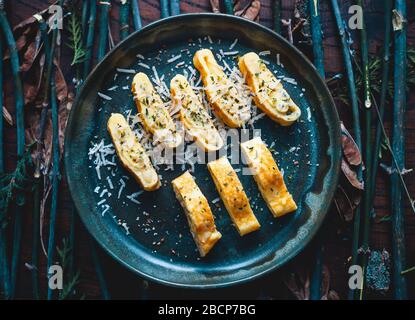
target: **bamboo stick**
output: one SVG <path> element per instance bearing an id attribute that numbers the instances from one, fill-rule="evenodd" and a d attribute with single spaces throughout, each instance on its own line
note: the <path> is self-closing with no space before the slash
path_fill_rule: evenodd
<path id="1" fill-rule="evenodd" d="M 7 244 L 6 227 L 1 219 L 5 218 L 5 211 L 0 216 L 0 259 L 1 263 L 0 265 L 1 269 L 0 276 L 1 281 L 5 299 L 10 299 L 10 272 L 7 253 Z M 2 109 L 4 104 L 3 97 L 3 45 L 3 38 L 0 33 L 0 106 Z M 0 117 L 0 174 L 4 174 L 4 157 L 3 134 L 3 124 L 4 124 L 2 111 Z"/>
<path id="2" fill-rule="evenodd" d="M 180 0 L 170 0 L 170 15 L 172 16 L 179 15 L 180 13 Z"/>
<path id="3" fill-rule="evenodd" d="M 23 88 L 20 73 L 20 67 L 19 58 L 14 37 L 4 10 L 4 0 L 0 0 L 0 26 L 1 28 L 10 52 L 10 59 L 13 77 L 14 87 L 15 106 L 17 133 L 17 153 L 18 161 L 22 158 L 25 150 L 24 114 L 24 105 Z M 12 253 L 11 268 L 10 297 L 13 298 L 15 294 L 16 284 L 21 243 L 22 223 L 22 206 L 25 200 L 23 193 L 17 193 L 17 205 L 14 216 L 13 248 Z"/>
<path id="4" fill-rule="evenodd" d="M 55 57 L 55 50 L 57 43 L 58 29 L 54 28 L 52 32 L 52 44 L 49 59 L 51 70 L 49 82 L 45 84 L 50 87 L 50 100 L 52 124 L 52 161 L 51 182 L 52 186 L 51 193 L 51 204 L 49 224 L 49 234 L 47 252 L 47 273 L 49 276 L 49 270 L 54 261 L 55 243 L 55 231 L 58 202 L 59 180 L 59 167 L 60 157 L 59 134 L 59 120 L 58 116 L 59 108 L 57 100 L 56 91 L 55 69 L 53 65 L 53 61 Z M 48 287 L 47 297 L 50 301 L 53 297 L 53 293 L 52 288 Z M 64 0 L 60 0 L 59 3 L 62 7 Z"/>
<path id="5" fill-rule="evenodd" d="M 49 227 L 48 251 L 47 264 L 47 272 L 54 261 L 55 241 L 55 230 L 57 210 L 58 203 L 59 171 L 59 134 L 58 111 L 58 107 L 56 95 L 56 88 L 54 72 L 53 71 L 50 84 L 51 88 L 50 98 L 51 102 L 52 120 L 52 163 L 53 161 L 51 177 L 52 183 L 51 205 Z M 53 297 L 53 291 L 49 286 L 48 291 L 48 295 L 47 297 L 50 301 Z"/>
<path id="6" fill-rule="evenodd" d="M 90 62 L 90 58 L 92 54 L 92 48 L 94 33 L 94 27 L 96 15 L 96 8 L 95 3 L 90 3 L 90 16 L 88 24 L 89 24 L 87 39 L 86 44 L 87 42 L 87 56 L 89 56 L 89 60 L 85 59 L 83 63 L 83 80 L 85 80 L 89 73 L 91 64 Z M 93 256 L 93 261 L 95 270 L 97 274 L 98 279 L 100 283 L 101 290 L 104 297 L 110 297 L 100 263 L 98 256 L 94 254 L 95 247 L 93 249 L 94 244 L 90 243 Z M 72 213 L 70 231 L 70 235 L 69 239 L 71 246 L 71 248 L 74 248 L 75 240 L 75 230 L 77 218 L 77 213 L 75 207 Z M 74 258 L 73 252 L 74 250 L 72 249 L 72 256 L 69 267 L 69 273 L 72 277 L 73 274 Z M 125 1 L 122 5 L 120 9 L 127 10 L 127 18 L 128 16 L 128 6 L 124 5 L 128 2 Z M 77 95 L 80 91 L 80 85 L 77 89 Z M 121 11 L 120 13 L 120 23 L 121 25 Z M 126 14 L 124 11 L 122 15 Z M 128 35 L 128 29 L 127 32 Z"/>
<path id="7" fill-rule="evenodd" d="M 140 13 L 138 2 L 138 0 L 131 0 L 132 17 L 134 28 L 136 31 L 141 29 L 142 27 L 142 25 Z"/>
<path id="8" fill-rule="evenodd" d="M 309 0 L 309 6 L 311 25 L 311 31 L 313 47 L 314 60 L 314 64 L 319 73 L 323 79 L 325 78 L 324 57 L 321 25 L 319 11 L 319 4 L 318 0 Z M 314 266 L 310 282 L 310 300 L 321 300 L 321 283 L 322 279 L 323 257 L 323 250 L 322 236 L 321 231 L 317 238 L 317 247 L 315 255 Z"/>
<path id="9" fill-rule="evenodd" d="M 406 106 L 406 54 L 407 50 L 406 39 L 406 0 L 395 0 L 395 9 L 402 19 L 402 24 L 400 29 L 395 31 L 394 38 L 395 43 L 394 56 L 394 88 L 393 111 L 392 148 L 395 155 L 399 171 L 403 171 L 405 164 L 404 124 L 404 117 Z M 392 223 L 392 245 L 393 267 L 394 293 L 395 299 L 403 300 L 407 299 L 407 287 L 406 278 L 401 274 L 405 269 L 405 241 L 404 218 L 404 212 L 401 186 L 398 172 L 393 172 L 391 176 Z"/>
<path id="10" fill-rule="evenodd" d="M 121 0 L 121 3 L 119 11 L 120 29 L 120 39 L 122 40 L 126 38 L 128 36 L 129 32 L 129 5 L 128 0 Z"/>
<path id="11" fill-rule="evenodd" d="M 93 259 L 93 262 L 97 276 L 101 291 L 102 297 L 105 300 L 110 300 L 111 298 L 106 282 L 103 270 L 101 266 L 100 260 L 98 254 L 94 241 L 91 236 L 88 237 L 90 237 L 89 241 L 92 259 Z"/>
<path id="12" fill-rule="evenodd" d="M 383 122 L 384 115 L 387 95 L 388 91 L 389 78 L 390 58 L 390 54 L 392 18 L 392 0 L 384 0 L 384 24 L 385 26 L 384 35 L 383 63 L 382 70 L 382 82 L 380 98 L 380 104 L 379 111 L 380 117 L 379 122 Z M 379 163 L 379 156 L 381 145 L 382 134 L 382 130 L 381 123 L 377 124 L 372 164 L 372 176 L 371 189 L 372 193 L 371 198 L 371 204 L 373 207 L 374 195 L 375 195 L 377 171 Z"/>
<path id="13" fill-rule="evenodd" d="M 100 3 L 100 14 L 99 35 L 99 39 L 97 55 L 97 60 L 100 61 L 104 56 L 107 50 L 108 40 L 108 24 L 109 10 L 111 5 L 111 1 L 109 0 L 110 1 Z"/>
<path id="14" fill-rule="evenodd" d="M 169 16 L 169 11 L 168 0 L 160 0 L 160 4 L 161 18 L 165 18 Z"/>
<path id="15" fill-rule="evenodd" d="M 371 202 L 371 197 L 372 193 L 371 188 L 371 177 L 372 171 L 371 166 L 372 152 L 372 106 L 370 88 L 369 59 L 367 38 L 366 25 L 364 15 L 364 9 L 362 0 L 357 0 L 357 4 L 362 8 L 362 17 L 363 27 L 360 31 L 360 39 L 361 53 L 364 94 L 365 114 L 365 158 L 366 168 L 364 176 L 365 190 L 363 197 L 364 208 L 363 217 L 363 232 L 361 248 L 363 252 L 362 261 L 362 266 L 364 274 L 364 280 L 368 260 L 369 248 L 370 225 L 371 221 L 371 211 L 372 207 Z M 363 289 L 361 293 L 363 295 Z"/>
<path id="16" fill-rule="evenodd" d="M 232 15 L 234 14 L 233 1 L 234 0 L 223 0 L 224 5 L 226 14 Z"/>
<path id="17" fill-rule="evenodd" d="M 86 33 L 87 31 L 88 20 L 89 2 L 88 0 L 83 0 L 82 3 L 82 12 L 81 21 L 82 33 L 83 37 Z"/>
<path id="18" fill-rule="evenodd" d="M 84 81 L 89 73 L 92 62 L 93 51 L 94 35 L 95 28 L 96 12 L 96 1 L 94 0 L 89 0 L 89 9 L 90 13 L 88 21 L 88 30 L 85 48 L 86 52 L 84 62 L 83 77 Z"/>
<path id="19" fill-rule="evenodd" d="M 273 30 L 278 33 L 280 34 L 281 32 L 281 0 L 273 0 L 273 5 L 272 9 L 273 15 Z M 314 1 L 312 0 L 308 1 L 311 3 Z"/>
<path id="20" fill-rule="evenodd" d="M 353 119 L 353 128 L 355 141 L 359 149 L 361 150 L 361 138 L 360 119 L 357 96 L 356 94 L 355 79 L 349 47 L 346 34 L 345 25 L 341 15 L 339 6 L 337 0 L 331 0 L 337 26 L 341 40 L 343 56 L 348 79 L 348 86 L 351 103 Z M 357 207 L 354 216 L 354 225 L 352 247 L 352 264 L 356 265 L 358 261 L 359 246 L 360 224 L 361 216 L 360 211 L 360 207 Z M 357 177 L 360 181 L 362 178 L 362 166 L 359 166 L 357 170 Z M 353 299 L 355 292 L 350 289 L 349 295 L 349 299 Z"/>

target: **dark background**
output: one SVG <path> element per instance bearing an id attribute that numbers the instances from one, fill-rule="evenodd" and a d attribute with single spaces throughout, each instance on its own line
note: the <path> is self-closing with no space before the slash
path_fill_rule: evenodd
<path id="1" fill-rule="evenodd" d="M 141 278 L 132 273 L 120 265 L 100 249 L 99 253 L 112 298 L 136 299 L 143 298 L 260 298 L 287 299 L 294 298 L 283 282 L 293 272 L 302 267 L 311 270 L 314 243 L 286 266 L 260 279 L 241 286 L 217 290 L 188 290 L 171 288 L 152 283 L 143 282 Z M 330 288 L 336 291 L 341 298 L 347 298 L 348 266 L 347 262 L 351 252 L 351 226 L 341 221 L 336 210 L 332 209 L 322 230 L 325 235 L 324 261 L 330 273 Z M 372 225 L 370 242 L 372 250 L 391 249 L 390 221 L 379 222 L 379 217 L 390 216 L 389 177 L 380 170 L 376 188 L 375 211 L 377 218 Z M 76 231 L 77 237 L 75 250 L 76 268 L 80 270 L 81 278 L 77 290 L 79 295 L 83 295 L 88 299 L 100 299 L 101 294 L 92 261 L 86 231 L 78 221 Z M 325 67 L 328 76 L 344 72 L 341 53 L 334 18 L 329 1 L 323 1 L 320 8 L 324 38 Z M 19 266 L 17 293 L 17 298 L 31 298 L 31 271 L 24 265 L 31 261 L 31 212 L 30 201 L 25 210 L 25 220 L 22 243 L 22 254 Z M 379 0 L 364 1 L 370 45 L 370 54 L 378 54 L 383 44 L 383 1 Z M 13 26 L 37 12 L 46 8 L 54 1 L 29 0 L 6 1 L 9 20 Z M 408 101 L 408 109 L 406 115 L 406 168 L 415 168 L 415 93 L 411 91 Z M 60 185 L 56 243 L 60 245 L 62 237 L 67 236 L 69 228 L 68 223 L 72 205 L 65 181 L 62 179 Z M 415 266 L 415 219 L 406 206 L 407 210 L 406 229 L 407 255 L 407 267 Z M 5 124 L 6 171 L 14 170 L 16 159 L 15 153 L 16 147 L 15 128 Z M 160 18 L 159 0 L 139 0 L 140 10 L 143 26 Z M 182 0 L 180 10 L 184 13 L 211 11 L 210 0 Z M 407 1 L 408 13 L 408 45 L 415 45 L 415 1 Z M 271 0 L 261 0 L 260 23 L 268 27 L 272 26 Z M 118 16 L 119 1 L 113 1 L 111 12 L 111 27 L 114 40 L 118 42 L 119 27 Z M 73 79 L 73 73 L 69 65 L 71 56 L 70 50 L 62 50 L 61 64 L 68 84 Z M 12 114 L 14 107 L 10 74 L 5 74 L 5 105 Z M 295 0 L 282 0 L 282 19 L 293 18 Z M 45 276 L 46 262 L 45 256 L 41 254 L 40 264 L 41 290 L 45 293 L 47 281 Z M 350 107 L 339 103 L 338 108 L 341 118 L 350 129 Z M 410 297 L 415 298 L 415 272 L 407 276 L 410 284 Z M 413 174 L 406 177 L 411 195 L 415 194 Z M 347 9 L 354 1 L 339 1 L 346 19 Z M 391 298 L 391 290 L 383 294 L 373 293 L 369 297 L 380 298 Z M 386 115 L 388 132 L 391 125 L 391 106 L 388 104 Z M 310 56 L 310 46 L 301 45 L 303 51 Z"/>

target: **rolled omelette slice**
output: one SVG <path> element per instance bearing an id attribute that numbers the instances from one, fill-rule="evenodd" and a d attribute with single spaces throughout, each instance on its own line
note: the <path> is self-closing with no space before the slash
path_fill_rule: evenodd
<path id="1" fill-rule="evenodd" d="M 134 77 L 132 84 L 132 90 L 137 107 L 145 130 L 152 134 L 156 140 L 161 142 L 168 148 L 174 148 L 180 145 L 183 141 L 182 136 L 176 129 L 175 123 L 170 116 L 161 98 L 156 91 L 147 75 L 143 73 L 137 73 Z"/>
<path id="2" fill-rule="evenodd" d="M 242 236 L 259 229 L 260 225 L 253 212 L 250 206 L 248 198 L 238 177 L 228 160 L 226 156 L 214 161 L 209 162 L 207 166 L 222 200 L 230 216 L 240 235 Z"/>
<path id="3" fill-rule="evenodd" d="M 296 210 L 297 206 L 292 196 L 287 189 L 280 171 L 270 152 L 260 137 L 257 137 L 241 144 L 242 152 L 252 173 L 254 178 L 263 197 L 274 217 L 279 217 Z"/>
<path id="4" fill-rule="evenodd" d="M 180 118 L 184 126 L 191 136 L 193 136 L 199 146 L 204 150 L 209 152 L 219 150 L 223 145 L 223 141 L 218 131 L 214 125 L 208 113 L 191 87 L 186 78 L 182 75 L 177 75 L 170 81 L 170 87 L 173 105 L 180 105 Z"/>
<path id="5" fill-rule="evenodd" d="M 159 177 L 144 149 L 139 142 L 138 139 L 131 129 L 123 115 L 117 113 L 113 113 L 107 123 L 107 128 L 112 139 L 117 154 L 120 159 L 123 166 L 133 175 L 135 179 L 142 187 L 145 191 L 152 191 L 158 189 L 160 186 L 160 182 Z"/>
<path id="6" fill-rule="evenodd" d="M 216 243 L 222 236 L 220 232 L 217 231 L 212 213 L 207 200 L 200 190 L 191 174 L 187 170 L 185 173 L 172 181 L 173 188 L 177 198 L 184 210 L 189 224 L 192 235 L 202 257 L 206 256 Z"/>
<path id="7" fill-rule="evenodd" d="M 239 68 L 245 79 L 253 94 L 253 98 L 257 106 L 273 120 L 283 126 L 288 126 L 294 123 L 301 115 L 301 111 L 283 87 L 280 80 L 278 80 L 256 53 L 250 52 L 239 59 Z"/>
<path id="8" fill-rule="evenodd" d="M 196 52 L 193 59 L 194 64 L 200 73 L 203 81 L 205 91 L 210 104 L 215 112 L 228 127 L 237 128 L 243 126 L 250 118 L 250 108 L 243 101 L 243 99 L 232 81 L 227 77 L 222 68 L 216 61 L 212 52 L 207 49 L 203 49 Z"/>

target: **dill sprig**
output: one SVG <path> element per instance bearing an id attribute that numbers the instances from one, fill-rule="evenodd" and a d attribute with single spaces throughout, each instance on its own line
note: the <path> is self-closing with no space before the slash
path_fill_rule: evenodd
<path id="1" fill-rule="evenodd" d="M 21 159 L 17 163 L 17 165 L 14 171 L 10 173 L 4 173 L 0 175 L 0 185 L 2 186 L 0 189 L 0 223 L 2 223 L 6 212 L 12 200 L 16 200 L 16 204 L 20 206 L 24 204 L 24 198 L 16 196 L 17 191 L 23 191 L 27 187 L 27 183 L 30 179 L 28 172 L 30 167 L 32 166 L 32 162 L 30 152 L 30 148 L 28 148 Z"/>
<path id="2" fill-rule="evenodd" d="M 71 64 L 71 66 L 82 63 L 85 59 L 86 51 L 83 45 L 83 39 L 81 23 L 78 18 L 75 10 L 73 10 L 68 20 L 68 30 L 70 33 L 69 39 L 70 43 L 66 45 L 73 50 L 73 58 Z"/>
<path id="3" fill-rule="evenodd" d="M 374 56 L 370 56 L 368 65 L 372 92 L 377 96 L 380 95 L 382 87 L 382 55 L 378 55 Z M 334 97 L 345 104 L 349 104 L 346 85 L 346 80 L 344 77 L 340 77 L 338 81 L 332 82 L 329 86 Z M 407 88 L 415 86 L 415 47 L 408 47 L 407 54 Z M 362 74 L 357 70 L 356 71 L 356 88 L 359 92 L 363 92 L 364 82 Z M 388 84 L 387 100 L 389 101 L 393 96 L 393 78 L 391 77 Z M 354 55 L 354 67 L 357 69 L 356 65 L 360 65 L 359 59 Z M 393 61 L 390 64 L 390 72 L 393 72 Z M 393 55 L 390 56 L 393 60 Z M 362 104 L 362 101 L 358 102 Z"/>
<path id="4" fill-rule="evenodd" d="M 59 300 L 64 300 L 70 298 L 74 298 L 76 294 L 75 288 L 79 283 L 80 278 L 80 274 L 79 270 L 73 274 L 66 274 L 66 270 L 68 270 L 71 263 L 72 256 L 71 254 L 73 250 L 69 242 L 66 238 L 62 238 L 62 246 L 56 248 L 60 265 L 62 267 L 64 276 L 63 281 L 63 289 L 59 293 Z M 80 299 L 83 299 L 83 295 L 81 295 Z"/>

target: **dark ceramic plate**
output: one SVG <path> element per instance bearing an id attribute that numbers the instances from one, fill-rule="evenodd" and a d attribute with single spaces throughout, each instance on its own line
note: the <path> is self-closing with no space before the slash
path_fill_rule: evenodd
<path id="1" fill-rule="evenodd" d="M 66 132 L 65 165 L 70 190 L 77 209 L 87 228 L 96 239 L 113 257 L 132 270 L 150 279 L 169 285 L 201 288 L 226 286 L 252 279 L 279 267 L 291 259 L 305 247 L 320 227 L 331 202 L 338 178 L 341 151 L 339 121 L 333 101 L 324 82 L 304 55 L 280 36 L 260 25 L 237 17 L 215 14 L 188 14 L 158 21 L 133 34 L 114 49 L 101 61 L 86 80 L 71 112 Z M 290 127 L 281 127 L 264 117 L 254 123 L 255 127 L 261 130 L 262 138 L 271 148 L 279 167 L 283 169 L 287 185 L 298 205 L 297 212 L 275 220 L 263 201 L 251 176 L 238 174 L 251 201 L 251 205 L 262 226 L 260 230 L 243 237 L 239 236 L 221 202 L 212 203 L 218 196 L 205 164 L 197 164 L 193 173 L 199 186 L 209 201 L 216 217 L 217 226 L 223 237 L 205 259 L 200 259 L 190 233 L 183 211 L 175 197 L 170 182 L 184 171 L 180 164 L 171 171 L 162 165 L 159 170 L 163 177 L 163 186 L 158 191 L 143 193 L 136 197 L 138 204 L 125 197 L 139 191 L 139 187 L 120 165 L 116 157 L 108 156 L 115 164 L 101 169 L 101 180 L 99 180 L 93 163 L 88 157 L 89 148 L 103 139 L 106 145 L 111 142 L 105 124 L 111 112 L 136 113 L 129 88 L 133 75 L 116 69 L 119 68 L 154 73 L 143 65 L 155 66 L 159 75 L 164 74 L 166 83 L 177 73 L 183 73 L 192 62 L 193 53 L 201 47 L 210 48 L 215 52 L 237 51 L 241 54 L 248 51 L 260 52 L 270 50 L 271 54 L 263 56 L 271 69 L 284 79 L 284 85 L 302 110 L 301 120 Z M 236 61 L 235 56 L 227 55 L 225 59 L 230 66 Z M 181 59 L 171 63 L 166 61 L 181 53 Z M 126 185 L 118 199 L 118 193 L 123 179 Z M 98 96 L 98 92 L 111 96 L 111 101 Z M 233 164 L 234 168 L 242 169 L 243 165 Z M 107 176 L 111 181 L 114 189 L 111 189 Z M 239 41 L 232 47 L 235 38 Z M 179 66 L 182 60 L 186 66 Z"/>

